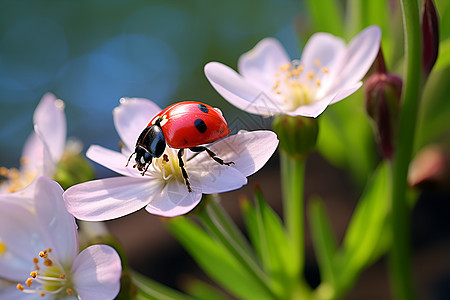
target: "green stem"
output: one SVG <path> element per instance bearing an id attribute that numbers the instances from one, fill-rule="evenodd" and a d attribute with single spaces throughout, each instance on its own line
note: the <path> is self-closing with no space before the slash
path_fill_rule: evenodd
<path id="1" fill-rule="evenodd" d="M 215 199 L 211 199 L 203 209 L 198 211 L 197 215 L 205 227 L 225 246 L 241 265 L 247 269 L 267 290 L 267 292 L 275 298 L 276 297 L 270 287 L 270 280 L 257 261 L 253 252 L 235 225 L 230 218 Z"/>
<path id="2" fill-rule="evenodd" d="M 411 273 L 410 240 L 409 225 L 409 211 L 406 200 L 406 190 L 407 186 L 406 181 L 408 169 L 412 153 L 421 87 L 421 36 L 418 4 L 416 0 L 400 0 L 402 9 L 405 38 L 405 47 L 406 63 L 404 73 L 403 105 L 400 117 L 399 128 L 395 154 L 392 163 L 392 204 L 393 238 L 394 243 L 390 253 L 390 268 L 391 278 L 395 295 L 395 299 L 414 299 L 413 287 Z"/>
<path id="3" fill-rule="evenodd" d="M 282 188 L 283 204 L 284 218 L 290 240 L 294 251 L 293 252 L 296 256 L 292 258 L 292 263 L 297 266 L 298 273 L 299 277 L 303 273 L 304 263 L 304 203 L 303 199 L 304 187 L 304 179 L 305 159 L 294 159 L 281 150 L 281 176 Z"/>

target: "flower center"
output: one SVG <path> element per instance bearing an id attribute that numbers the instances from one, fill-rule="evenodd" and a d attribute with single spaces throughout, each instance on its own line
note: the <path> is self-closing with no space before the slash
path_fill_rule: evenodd
<path id="1" fill-rule="evenodd" d="M 33 258 L 33 262 L 35 266 L 35 270 L 30 273 L 30 277 L 25 282 L 26 287 L 20 283 L 15 287 L 25 293 L 39 294 L 40 296 L 51 295 L 77 295 L 72 287 L 72 284 L 63 266 L 51 255 L 52 249 L 50 248 L 43 251 L 39 252 L 39 258 L 37 257 Z M 38 264 L 42 261 L 42 265 Z"/>
<path id="2" fill-rule="evenodd" d="M 182 173 L 179 164 L 178 156 L 177 155 L 177 151 L 166 147 L 166 150 L 162 156 L 158 159 L 154 159 L 152 163 L 154 170 L 162 174 L 162 179 L 166 181 L 172 179 L 170 178 L 175 178 L 176 180 L 183 181 Z M 185 156 L 183 154 L 183 159 Z"/>
<path id="3" fill-rule="evenodd" d="M 321 79 L 323 75 L 329 72 L 327 68 L 323 66 L 320 70 L 321 63 L 318 59 L 314 61 L 314 68 L 310 70 L 304 70 L 304 66 L 300 64 L 300 60 L 294 60 L 289 63 L 284 64 L 279 67 L 279 71 L 275 73 L 275 81 L 273 88 L 274 93 L 281 96 L 284 104 L 285 104 L 288 110 L 294 110 L 301 106 L 310 104 L 316 100 L 315 94 L 321 85 Z M 318 69 L 320 73 L 317 75 Z"/>
<path id="4" fill-rule="evenodd" d="M 6 179 L 0 180 L 0 185 L 2 185 L 1 190 L 9 193 L 13 193 L 19 191 L 23 189 L 32 182 L 36 175 L 36 173 L 32 171 L 28 170 L 21 172 L 18 169 L 14 168 L 9 169 L 5 167 L 0 167 L 0 176 Z"/>

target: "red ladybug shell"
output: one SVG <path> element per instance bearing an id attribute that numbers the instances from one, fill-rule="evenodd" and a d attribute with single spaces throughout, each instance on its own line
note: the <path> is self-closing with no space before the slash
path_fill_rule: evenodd
<path id="1" fill-rule="evenodd" d="M 230 132 L 226 121 L 220 112 L 216 109 L 209 105 L 194 101 L 184 101 L 172 105 L 166 108 L 152 119 L 148 126 L 154 124 L 156 120 L 161 117 L 160 125 L 162 129 L 166 142 L 170 147 L 180 149 L 193 147 L 215 141 L 227 136 Z"/>

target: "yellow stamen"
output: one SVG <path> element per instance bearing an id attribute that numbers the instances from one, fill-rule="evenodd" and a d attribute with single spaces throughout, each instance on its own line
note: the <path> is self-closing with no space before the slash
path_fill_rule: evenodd
<path id="1" fill-rule="evenodd" d="M 316 59 L 314 61 L 314 65 L 318 66 L 322 65 L 321 64 L 320 60 Z"/>
<path id="2" fill-rule="evenodd" d="M 0 167 L 0 176 L 7 177 L 8 173 L 8 169 L 5 167 Z"/>
<path id="3" fill-rule="evenodd" d="M 40 263 L 39 262 L 39 259 L 35 257 L 33 259 L 33 263 L 36 264 Z"/>
<path id="4" fill-rule="evenodd" d="M 36 271 L 32 271 L 30 274 L 31 277 L 36 278 L 36 277 L 38 274 L 38 272 Z"/>
<path id="5" fill-rule="evenodd" d="M 276 89 L 279 87 L 279 82 L 281 81 L 277 80 L 276 81 L 273 88 Z"/>
<path id="6" fill-rule="evenodd" d="M 66 290 L 67 294 L 72 295 L 73 293 L 72 289 L 68 288 Z"/>
<path id="7" fill-rule="evenodd" d="M 279 70 L 283 72 L 289 70 L 291 66 L 291 64 L 289 63 L 288 63 L 281 65 L 279 68 Z"/>
<path id="8" fill-rule="evenodd" d="M 324 73 L 328 73 L 329 72 L 328 68 L 324 67 L 323 66 L 322 70 Z"/>
<path id="9" fill-rule="evenodd" d="M 0 255 L 1 255 L 6 252 L 7 247 L 6 246 L 3 242 L 2 243 L 0 239 Z"/>
<path id="10" fill-rule="evenodd" d="M 24 289 L 24 287 L 20 284 L 18 283 L 16 286 L 16 288 L 20 290 L 21 291 L 25 290 Z"/>
<path id="11" fill-rule="evenodd" d="M 321 82 L 320 84 L 320 80 L 316 79 L 316 85 L 319 86 L 320 86 Z"/>
<path id="12" fill-rule="evenodd" d="M 65 279 L 66 275 L 64 274 L 60 274 L 60 278 L 63 279 Z"/>
<path id="13" fill-rule="evenodd" d="M 313 79 L 315 75 L 314 71 L 312 71 L 308 72 L 308 75 L 307 75 L 309 79 Z"/>
<path id="14" fill-rule="evenodd" d="M 29 287 L 31 287 L 33 278 L 28 278 L 25 282 L 25 284 Z"/>
<path id="15" fill-rule="evenodd" d="M 52 266 L 53 264 L 52 260 L 51 260 L 47 258 L 47 259 L 44 260 L 44 265 L 48 267 Z"/>

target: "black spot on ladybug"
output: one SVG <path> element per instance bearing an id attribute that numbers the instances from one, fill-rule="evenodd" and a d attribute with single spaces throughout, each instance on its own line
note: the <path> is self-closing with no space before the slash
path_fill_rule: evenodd
<path id="1" fill-rule="evenodd" d="M 194 121 L 194 125 L 199 132 L 202 133 L 206 132 L 207 128 L 207 126 L 205 122 L 201 119 L 197 119 Z"/>
<path id="2" fill-rule="evenodd" d="M 198 104 L 198 107 L 202 112 L 207 113 L 209 112 L 208 108 L 204 105 L 202 104 Z"/>

